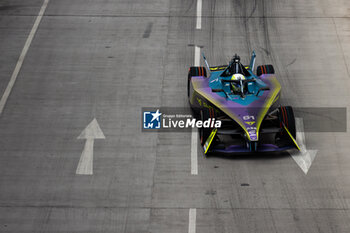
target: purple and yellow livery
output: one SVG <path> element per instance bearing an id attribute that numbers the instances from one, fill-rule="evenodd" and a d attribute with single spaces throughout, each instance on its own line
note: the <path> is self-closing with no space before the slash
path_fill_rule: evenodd
<path id="1" fill-rule="evenodd" d="M 253 73 L 256 54 L 253 52 L 249 66 L 242 66 L 239 56 L 235 55 L 229 64 L 220 66 L 211 67 L 207 66 L 210 71 L 210 76 L 206 77 L 206 67 L 191 67 L 189 71 L 188 80 L 188 95 L 190 104 L 195 114 L 203 120 L 210 118 L 214 118 L 222 121 L 222 127 L 217 129 L 209 129 L 201 128 L 200 132 L 201 144 L 203 145 L 205 153 L 212 152 L 247 152 L 270 151 L 280 151 L 295 148 L 299 148 L 295 139 L 295 122 L 292 108 L 279 106 L 279 100 L 281 87 L 274 73 L 273 65 L 266 65 L 257 67 L 257 74 Z M 205 64 L 208 64 L 204 56 Z"/>

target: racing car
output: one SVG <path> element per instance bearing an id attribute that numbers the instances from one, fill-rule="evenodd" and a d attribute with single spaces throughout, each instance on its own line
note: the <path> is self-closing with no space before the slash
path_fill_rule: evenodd
<path id="1" fill-rule="evenodd" d="M 191 108 L 196 118 L 203 121 L 210 120 L 220 120 L 222 124 L 220 128 L 199 128 L 200 141 L 205 154 L 216 152 L 226 153 L 282 151 L 296 148 L 300 150 L 296 140 L 296 131 L 294 114 L 291 106 L 281 106 L 279 102 L 281 90 L 281 86 L 275 75 L 274 67 L 270 65 L 257 66 L 256 73 L 253 72 L 255 64 L 256 55 L 253 50 L 249 65 L 242 65 L 239 55 L 235 54 L 228 65 L 209 66 L 204 54 L 202 55 L 207 67 L 189 67 L 187 92 Z M 207 68 L 211 72 L 207 78 Z"/>

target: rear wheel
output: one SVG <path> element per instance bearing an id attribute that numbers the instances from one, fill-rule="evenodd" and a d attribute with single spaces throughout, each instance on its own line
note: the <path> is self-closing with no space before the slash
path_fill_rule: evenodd
<path id="1" fill-rule="evenodd" d="M 190 96 L 190 86 L 191 78 L 194 76 L 200 76 L 207 77 L 206 68 L 204 67 L 190 67 L 188 74 L 187 93 L 189 98 Z"/>
<path id="2" fill-rule="evenodd" d="M 284 129 L 283 124 L 284 124 L 290 133 L 294 138 L 296 138 L 296 134 L 295 119 L 293 110 L 291 106 L 282 106 L 279 108 L 278 117 L 280 123 L 280 127 Z M 286 133 L 283 130 L 281 134 Z"/>
<path id="3" fill-rule="evenodd" d="M 274 74 L 275 72 L 274 67 L 271 65 L 261 65 L 263 66 L 258 66 L 257 69 L 257 76 L 260 76 L 264 74 Z"/>

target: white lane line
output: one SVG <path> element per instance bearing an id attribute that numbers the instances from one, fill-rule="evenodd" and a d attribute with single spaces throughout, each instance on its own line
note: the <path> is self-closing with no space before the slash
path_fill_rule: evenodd
<path id="1" fill-rule="evenodd" d="M 9 82 L 2 97 L 0 101 L 0 115 L 2 115 L 5 106 L 8 98 L 16 81 L 18 75 L 21 68 L 26 55 L 38 28 L 39 25 L 44 14 L 49 1 L 50 0 L 45 0 L 41 8 L 32 28 L 29 34 L 21 53 L 16 65 L 16 66 L 12 74 Z"/>
<path id="2" fill-rule="evenodd" d="M 194 175 L 198 175 L 198 163 L 197 159 L 198 155 L 197 153 L 198 139 L 198 132 L 197 128 L 193 128 L 192 130 L 191 137 L 191 174 Z"/>
<path id="3" fill-rule="evenodd" d="M 202 0 L 197 0 L 197 18 L 196 25 L 196 29 L 201 29 L 202 21 Z"/>
<path id="4" fill-rule="evenodd" d="M 92 175 L 93 173 L 93 162 L 94 140 L 97 139 L 105 139 L 105 137 L 96 119 L 93 119 L 89 125 L 84 129 L 78 137 L 78 139 L 86 139 L 86 141 L 83 152 L 82 153 L 76 170 L 76 174 L 81 175 Z"/>
<path id="5" fill-rule="evenodd" d="M 194 66 L 200 66 L 200 48 L 199 46 L 195 46 L 195 53 Z"/>
<path id="6" fill-rule="evenodd" d="M 198 163 L 197 159 L 198 153 L 197 155 L 198 137 L 198 132 L 197 128 L 193 128 L 192 130 L 191 137 L 191 174 L 194 175 L 198 175 Z M 200 66 L 200 47 L 196 46 L 195 47 L 195 53 L 194 62 L 194 66 Z"/>
<path id="7" fill-rule="evenodd" d="M 189 211 L 189 220 L 188 233 L 196 233 L 196 210 L 195 208 L 191 208 Z"/>
<path id="8" fill-rule="evenodd" d="M 296 140 L 301 150 L 296 152 L 290 152 L 291 155 L 294 160 L 306 175 L 307 174 L 312 164 L 312 163 L 316 156 L 317 152 L 317 150 L 307 150 L 305 137 L 303 119 L 301 118 L 297 118 L 295 119 L 296 131 L 297 131 L 296 136 Z"/>

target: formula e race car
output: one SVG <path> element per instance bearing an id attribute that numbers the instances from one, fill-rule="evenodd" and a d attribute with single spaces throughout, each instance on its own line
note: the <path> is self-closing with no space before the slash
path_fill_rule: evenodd
<path id="1" fill-rule="evenodd" d="M 188 96 L 191 107 L 197 120 L 205 121 L 209 119 L 221 121 L 221 127 L 203 127 L 199 128 L 200 141 L 204 149 L 204 153 L 215 152 L 229 153 L 242 152 L 257 152 L 282 151 L 295 148 L 300 149 L 296 141 L 296 131 L 294 114 L 291 106 L 280 106 L 279 101 L 281 86 L 274 74 L 274 69 L 272 65 L 266 65 L 258 66 L 255 74 L 253 73 L 256 55 L 253 51 L 249 66 L 242 65 L 239 56 L 235 55 L 228 65 L 223 65 L 210 67 L 204 55 L 203 56 L 206 66 L 211 73 L 207 78 L 207 72 L 205 67 L 190 67 L 188 75 Z"/>

